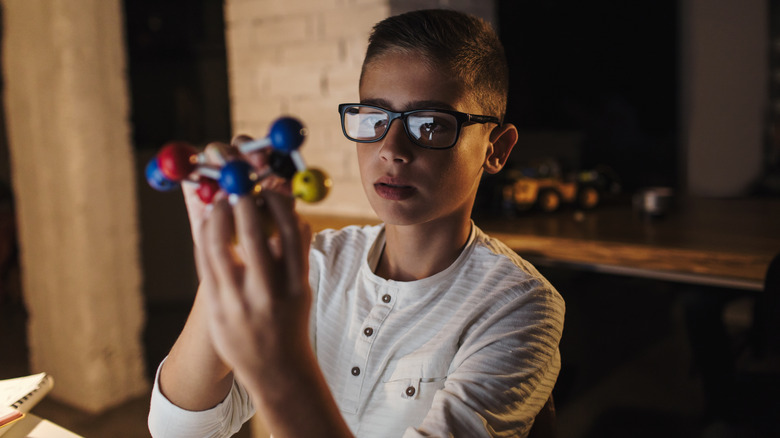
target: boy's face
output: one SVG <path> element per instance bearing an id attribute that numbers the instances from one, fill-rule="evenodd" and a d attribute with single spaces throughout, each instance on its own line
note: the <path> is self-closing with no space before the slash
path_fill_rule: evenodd
<path id="1" fill-rule="evenodd" d="M 382 221 L 388 224 L 409 225 L 452 219 L 461 220 L 469 217 L 488 151 L 490 128 L 496 125 L 465 124 L 454 147 L 442 150 L 425 149 L 414 144 L 407 135 L 401 119 L 394 120 L 383 140 L 373 143 L 356 143 L 363 186 L 372 207 Z M 398 112 L 420 109 L 450 109 L 467 113 L 482 114 L 482 109 L 468 99 L 460 82 L 445 70 L 432 67 L 417 55 L 391 53 L 380 56 L 366 66 L 359 89 L 361 103 L 374 105 Z"/>

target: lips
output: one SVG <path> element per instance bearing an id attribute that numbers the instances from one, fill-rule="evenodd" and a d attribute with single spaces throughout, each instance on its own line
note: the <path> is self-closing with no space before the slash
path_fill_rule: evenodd
<path id="1" fill-rule="evenodd" d="M 397 178 L 387 177 L 382 177 L 374 183 L 374 187 L 377 194 L 384 199 L 398 201 L 410 198 L 412 196 L 417 192 L 416 188 L 410 185 L 406 184 L 401 180 Z"/>

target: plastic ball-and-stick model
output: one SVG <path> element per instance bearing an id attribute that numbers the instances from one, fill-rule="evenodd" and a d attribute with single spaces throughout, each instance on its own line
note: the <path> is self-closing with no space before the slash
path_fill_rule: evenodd
<path id="1" fill-rule="evenodd" d="M 198 183 L 197 193 L 204 203 L 210 203 L 220 188 L 230 195 L 244 195 L 258 189 L 261 181 L 272 174 L 292 180 L 292 191 L 294 196 L 306 202 L 318 202 L 326 197 L 332 184 L 330 179 L 323 171 L 313 168 L 307 168 L 298 150 L 305 139 L 306 130 L 299 120 L 289 117 L 282 117 L 273 123 L 268 135 L 264 138 L 242 143 L 238 148 L 241 153 L 245 154 L 265 148 L 270 148 L 269 159 L 269 168 L 264 172 L 259 173 L 246 161 L 237 159 L 226 162 L 221 168 L 207 165 L 204 153 L 198 151 L 190 144 L 183 142 L 171 142 L 165 145 L 146 167 L 146 178 L 151 187 L 160 191 L 168 191 L 179 187 L 180 183 Z"/>

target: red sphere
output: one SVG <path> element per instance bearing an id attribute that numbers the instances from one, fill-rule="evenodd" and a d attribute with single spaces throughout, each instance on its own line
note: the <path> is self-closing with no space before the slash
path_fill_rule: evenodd
<path id="1" fill-rule="evenodd" d="M 157 156 L 158 163 L 160 170 L 165 176 L 171 180 L 179 182 L 184 179 L 195 170 L 197 163 L 196 157 L 198 151 L 189 143 L 175 141 L 165 144 Z"/>
<path id="2" fill-rule="evenodd" d="M 220 187 L 217 181 L 209 178 L 203 177 L 199 177 L 199 185 L 196 192 L 203 203 L 210 204 L 218 191 L 219 191 Z"/>

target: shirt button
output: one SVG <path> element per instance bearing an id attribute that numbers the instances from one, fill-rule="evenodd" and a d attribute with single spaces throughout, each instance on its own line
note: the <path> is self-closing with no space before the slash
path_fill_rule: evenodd
<path id="1" fill-rule="evenodd" d="M 384 296 L 383 294 L 382 301 L 385 303 L 389 303 L 391 300 L 391 296 L 389 294 L 385 294 Z"/>
<path id="2" fill-rule="evenodd" d="M 412 386 L 406 387 L 405 394 L 410 397 L 414 396 L 415 392 L 416 392 L 414 387 Z"/>
<path id="3" fill-rule="evenodd" d="M 368 337 L 372 336 L 373 332 L 373 328 L 370 327 L 366 327 L 363 332 L 366 337 Z"/>
<path id="4" fill-rule="evenodd" d="M 351 369 L 351 374 L 354 376 L 359 376 L 360 374 L 360 368 L 356 366 Z"/>

